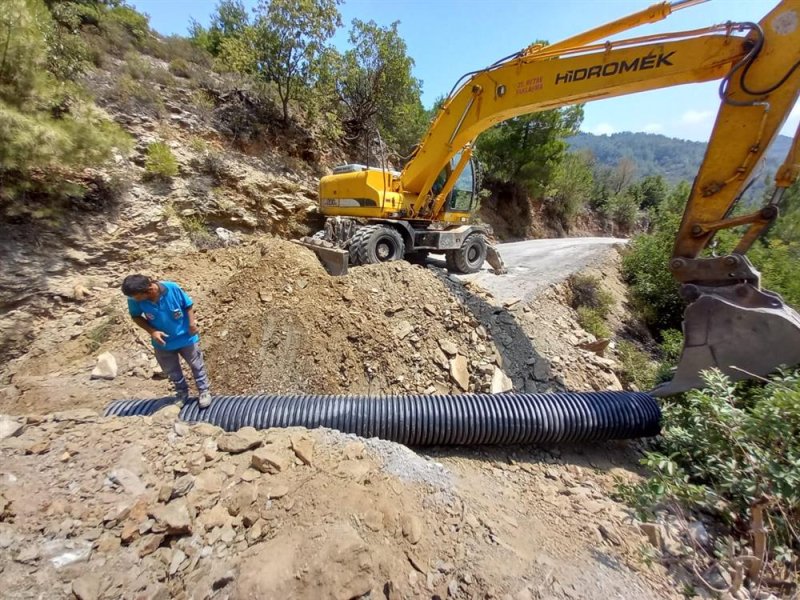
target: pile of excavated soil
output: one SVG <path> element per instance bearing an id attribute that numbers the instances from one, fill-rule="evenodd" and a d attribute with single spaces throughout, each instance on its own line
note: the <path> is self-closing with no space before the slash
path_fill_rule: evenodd
<path id="1" fill-rule="evenodd" d="M 585 455 L 584 450 L 438 451 L 433 459 L 388 442 L 361 439 L 327 430 L 242 430 L 229 434 L 207 424 L 192 425 L 175 421 L 176 407 L 168 407 L 152 417 L 101 418 L 86 409 L 18 420 L 0 418 L 0 591 L 8 598 L 148 599 L 187 598 L 383 598 L 451 598 L 459 600 L 493 598 L 635 598 L 672 597 L 662 569 L 645 570 L 638 557 L 646 540 L 623 507 L 607 497 L 611 478 L 632 475 L 615 465 L 631 462 L 623 445 L 604 445 Z"/>
<path id="2" fill-rule="evenodd" d="M 211 372 L 220 383 L 218 390 L 229 392 L 271 391 L 280 392 L 358 393 L 487 391 L 502 359 L 486 328 L 431 270 L 402 261 L 354 268 L 344 277 L 329 277 L 310 251 L 279 241 L 270 241 L 244 252 L 236 275 L 214 287 L 215 313 L 208 317 L 207 355 Z"/>

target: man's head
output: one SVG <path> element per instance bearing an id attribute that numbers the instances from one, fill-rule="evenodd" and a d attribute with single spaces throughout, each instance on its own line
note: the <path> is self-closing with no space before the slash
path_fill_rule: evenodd
<path id="1" fill-rule="evenodd" d="M 147 300 L 156 301 L 159 296 L 159 287 L 157 283 L 147 276 L 139 274 L 133 274 L 126 277 L 122 284 L 122 291 L 125 295 L 138 301 Z"/>

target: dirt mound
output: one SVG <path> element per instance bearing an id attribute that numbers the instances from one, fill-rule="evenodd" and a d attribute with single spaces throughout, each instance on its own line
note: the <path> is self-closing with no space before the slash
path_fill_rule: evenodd
<path id="1" fill-rule="evenodd" d="M 0 444 L 0 587 L 4 597 L 25 598 L 357 598 L 488 598 L 514 594 L 514 598 L 650 598 L 668 592 L 622 564 L 635 564 L 636 549 L 644 540 L 623 510 L 606 496 L 591 465 L 608 469 L 627 452 L 613 446 L 599 448 L 593 458 L 541 451 L 440 453 L 433 459 L 388 442 L 365 440 L 326 430 L 243 430 L 229 434 L 207 424 L 191 425 L 174 421 L 178 409 L 169 406 L 152 417 L 105 419 L 85 410 L 29 419 Z"/>
<path id="2" fill-rule="evenodd" d="M 347 277 L 333 278 L 326 274 L 310 251 L 274 239 L 251 250 L 235 275 L 213 292 L 220 305 L 208 322 L 207 351 L 210 369 L 226 392 L 260 391 L 330 393 L 437 392 L 487 390 L 499 356 L 484 327 L 432 271 L 403 261 L 351 269 Z"/>

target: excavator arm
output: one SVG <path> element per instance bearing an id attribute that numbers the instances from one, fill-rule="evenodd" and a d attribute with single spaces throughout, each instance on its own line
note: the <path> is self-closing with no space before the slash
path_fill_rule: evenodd
<path id="1" fill-rule="evenodd" d="M 441 220 L 444 203 L 453 181 L 458 178 L 476 137 L 493 125 L 522 114 L 687 83 L 720 80 L 720 108 L 707 151 L 692 188 L 669 267 L 689 304 L 684 320 L 685 347 L 674 379 L 656 392 L 664 396 L 702 385 L 700 371 L 716 366 L 735 379 L 768 373 L 780 365 L 800 363 L 800 318 L 778 295 L 760 289 L 760 274 L 743 255 L 778 214 L 781 194 L 798 177 L 798 130 L 790 153 L 776 176 L 776 195 L 770 203 L 749 215 L 731 216 L 735 203 L 750 182 L 761 159 L 797 101 L 800 87 L 800 0 L 784 0 L 758 23 L 732 23 L 695 30 L 609 42 L 597 42 L 626 29 L 665 18 L 674 10 L 696 4 L 697 0 L 662 3 L 551 46 L 535 45 L 484 70 L 468 74 L 468 79 L 447 99 L 414 155 L 395 182 L 394 189 L 409 197 L 409 217 Z M 719 230 L 746 227 L 735 250 L 725 257 L 705 257 L 702 253 Z M 438 176 L 457 155 L 461 157 L 438 194 L 431 191 Z"/>

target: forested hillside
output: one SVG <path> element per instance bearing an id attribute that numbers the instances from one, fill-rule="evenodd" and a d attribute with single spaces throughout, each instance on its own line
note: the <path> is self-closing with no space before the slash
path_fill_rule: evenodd
<path id="1" fill-rule="evenodd" d="M 624 159 L 630 159 L 635 167 L 635 179 L 650 175 L 660 175 L 673 184 L 683 181 L 692 181 L 701 162 L 706 148 L 706 143 L 672 138 L 662 135 L 638 132 L 622 132 L 609 135 L 598 135 L 582 132 L 567 140 L 572 151 L 587 150 L 592 154 L 597 164 L 603 167 L 614 167 Z M 773 174 L 784 159 L 791 143 L 791 137 L 779 136 L 767 152 L 763 174 Z"/>

